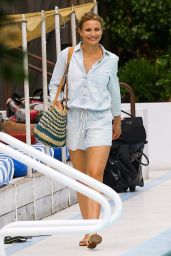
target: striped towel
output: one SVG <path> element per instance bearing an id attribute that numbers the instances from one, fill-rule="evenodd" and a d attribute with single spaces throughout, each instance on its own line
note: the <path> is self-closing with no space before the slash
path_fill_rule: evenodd
<path id="1" fill-rule="evenodd" d="M 52 157 L 54 157 L 54 149 L 49 147 L 44 147 L 46 146 L 45 145 L 41 143 L 38 143 L 34 144 L 31 146 L 38 150 L 42 152 L 47 153 L 49 155 Z M 46 148 L 47 148 L 47 152 L 46 152 Z"/>
<path id="2" fill-rule="evenodd" d="M 26 165 L 14 159 L 13 158 L 15 168 L 14 177 L 18 177 L 25 176 L 27 173 Z M 53 148 L 45 147 L 45 145 L 41 143 L 37 143 L 32 145 L 30 145 L 34 148 L 40 151 L 53 157 L 54 157 L 54 150 Z M 25 153 L 22 150 L 18 149 L 17 149 L 13 147 L 13 148 L 22 153 Z M 35 158 L 33 158 L 39 162 L 43 163 L 43 161 L 39 160 Z M 38 170 L 32 169 L 33 173 L 34 172 Z M 20 174 L 21 172 L 21 176 Z"/>
<path id="3" fill-rule="evenodd" d="M 52 157 L 54 157 L 54 149 L 49 147 L 45 147 L 45 145 L 41 143 L 38 142 L 38 143 L 32 145 L 32 147 L 33 147 L 38 150 L 42 152 L 51 156 Z M 36 160 L 38 161 L 42 163 L 44 162 L 37 159 Z M 38 170 L 32 169 L 33 173 L 34 172 Z"/>
<path id="4" fill-rule="evenodd" d="M 14 175 L 14 178 L 21 177 L 27 175 L 27 166 L 24 164 L 14 159 L 3 153 L 0 153 L 0 186 L 4 185 L 9 183 L 9 182 L 13 177 Z M 33 144 L 32 147 L 46 154 L 50 155 L 50 156 L 59 160 L 62 161 L 62 148 L 54 148 L 48 147 L 41 143 L 35 143 L 37 144 Z M 66 147 L 66 155 L 67 161 L 69 158 L 69 153 Z M 23 151 L 18 149 L 14 148 L 15 149 L 18 151 L 23 153 Z M 37 170 L 33 169 L 32 171 L 34 172 Z M 36 160 L 42 162 L 43 164 L 43 162 L 37 159 Z"/>
<path id="5" fill-rule="evenodd" d="M 0 187 L 4 185 L 7 185 L 10 181 L 11 180 L 12 180 L 14 173 L 14 164 L 12 159 L 4 154 L 5 153 L 0 153 Z"/>

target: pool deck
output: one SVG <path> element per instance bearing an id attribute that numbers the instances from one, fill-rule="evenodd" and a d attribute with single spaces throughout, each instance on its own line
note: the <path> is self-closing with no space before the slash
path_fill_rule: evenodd
<path id="1" fill-rule="evenodd" d="M 136 192 L 128 192 L 120 194 L 123 204 L 123 211 L 118 221 L 111 226 L 104 229 L 101 233 L 103 238 L 103 242 L 93 250 L 88 249 L 85 247 L 79 247 L 78 243 L 82 236 L 81 234 L 75 234 L 59 235 L 47 237 L 35 237 L 24 243 L 18 244 L 6 245 L 6 250 L 7 256 L 71 256 L 85 256 L 89 255 L 108 256 L 162 256 L 171 255 L 171 175 L 171 170 L 152 170 L 150 173 L 150 178 L 145 181 L 145 185 L 143 188 L 137 187 Z M 54 219 L 81 219 L 78 204 L 76 204 L 51 216 L 45 219 L 53 220 Z"/>

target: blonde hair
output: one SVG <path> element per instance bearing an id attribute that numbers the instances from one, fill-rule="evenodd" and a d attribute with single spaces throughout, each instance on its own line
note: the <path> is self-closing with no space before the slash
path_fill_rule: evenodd
<path id="1" fill-rule="evenodd" d="M 84 14 L 83 14 L 78 22 L 78 27 L 81 31 L 84 23 L 85 22 L 90 20 L 94 20 L 99 21 L 102 27 L 103 30 L 103 19 L 98 15 L 92 12 L 88 12 Z"/>

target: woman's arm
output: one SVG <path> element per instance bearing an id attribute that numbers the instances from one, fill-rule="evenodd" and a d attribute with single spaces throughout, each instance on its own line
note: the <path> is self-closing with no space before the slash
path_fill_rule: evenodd
<path id="1" fill-rule="evenodd" d="M 62 78 L 65 71 L 67 60 L 68 48 L 65 49 L 59 53 L 55 67 L 53 71 L 53 72 L 48 88 L 49 89 L 50 101 L 53 102 L 55 98 L 56 93 L 60 82 Z M 62 101 L 62 92 L 58 98 L 58 101 Z"/>
<path id="2" fill-rule="evenodd" d="M 115 57 L 111 74 L 108 86 L 108 89 L 110 93 L 111 97 L 111 108 L 114 120 L 113 123 L 113 131 L 112 138 L 113 140 L 119 138 L 119 137 L 121 133 L 121 100 L 120 87 L 119 80 L 117 76 L 118 66 L 118 61 L 119 59 L 116 55 Z"/>
<path id="3" fill-rule="evenodd" d="M 118 116 L 114 116 L 113 127 L 113 128 L 112 131 L 113 129 L 112 136 L 112 140 L 114 140 L 120 137 L 121 133 L 121 116 L 120 115 Z"/>
<path id="4" fill-rule="evenodd" d="M 113 61 L 113 65 L 112 65 L 110 78 L 108 84 L 108 89 L 110 93 L 111 97 L 111 109 L 113 116 L 120 116 L 121 112 L 121 100 L 120 87 L 119 80 L 117 76 L 118 68 L 118 61 L 119 59 L 116 55 Z"/>

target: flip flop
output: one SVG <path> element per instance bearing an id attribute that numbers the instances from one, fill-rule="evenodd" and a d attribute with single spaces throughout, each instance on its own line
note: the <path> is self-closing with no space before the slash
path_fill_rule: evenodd
<path id="1" fill-rule="evenodd" d="M 79 246 L 87 246 L 88 240 L 86 239 L 84 239 L 79 242 Z"/>
<path id="2" fill-rule="evenodd" d="M 87 243 L 87 248 L 93 249 L 99 244 L 102 242 L 102 237 L 100 235 L 96 234 L 93 234 L 89 236 Z"/>

